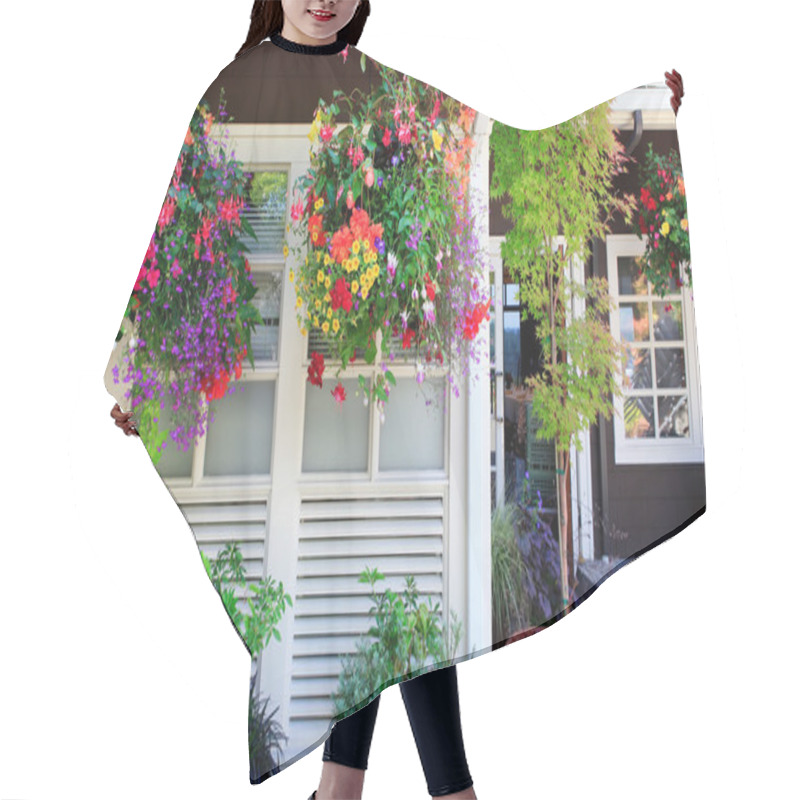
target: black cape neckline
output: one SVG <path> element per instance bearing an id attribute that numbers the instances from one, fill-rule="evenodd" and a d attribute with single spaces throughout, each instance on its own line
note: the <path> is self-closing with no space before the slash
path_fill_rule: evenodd
<path id="1" fill-rule="evenodd" d="M 330 43 L 319 45 L 311 45 L 298 43 L 283 37 L 280 33 L 276 32 L 270 37 L 270 41 L 275 45 L 283 49 L 291 52 L 307 54 L 318 54 L 323 55 L 341 52 L 349 43 L 344 39 L 339 39 Z"/>

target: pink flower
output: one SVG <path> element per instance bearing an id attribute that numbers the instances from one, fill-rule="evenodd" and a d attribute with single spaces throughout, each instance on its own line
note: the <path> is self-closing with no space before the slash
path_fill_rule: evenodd
<path id="1" fill-rule="evenodd" d="M 406 145 L 410 144 L 411 140 L 411 129 L 408 123 L 402 123 L 398 128 L 398 138 L 402 145 Z"/>
<path id="2" fill-rule="evenodd" d="M 346 392 L 341 382 L 338 382 L 336 387 L 331 391 L 331 393 L 338 404 L 341 405 L 345 401 L 346 397 Z"/>
<path id="3" fill-rule="evenodd" d="M 163 231 L 164 228 L 172 222 L 176 206 L 176 199 L 170 197 L 165 202 L 159 214 L 158 223 L 159 231 Z"/>

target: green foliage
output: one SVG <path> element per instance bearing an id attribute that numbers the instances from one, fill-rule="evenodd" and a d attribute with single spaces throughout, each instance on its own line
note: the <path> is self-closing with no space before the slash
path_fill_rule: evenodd
<path id="1" fill-rule="evenodd" d="M 526 131 L 494 121 L 490 142 L 495 164 L 490 191 L 491 198 L 501 198 L 502 213 L 513 223 L 501 248 L 503 263 L 519 286 L 523 318 L 533 317 L 537 336 L 542 343 L 543 359 L 541 373 L 527 380 L 533 389 L 532 410 L 543 421 L 537 437 L 554 441 L 558 450 L 567 451 L 576 433 L 587 428 L 601 415 L 608 417 L 613 411 L 613 395 L 621 393 L 614 378 L 624 351 L 609 332 L 607 319 L 611 302 L 606 279 L 590 278 L 583 284 L 571 276 L 570 262 L 588 258 L 590 239 L 605 237 L 614 214 L 619 212 L 627 223 L 631 221 L 634 197 L 614 193 L 614 176 L 624 171 L 627 158 L 608 121 L 608 102 L 558 125 L 539 131 Z M 573 319 L 570 311 L 575 300 L 585 301 L 585 313 Z M 559 234 L 564 236 L 564 244 L 556 247 Z"/>
<path id="2" fill-rule="evenodd" d="M 288 739 L 279 722 L 275 719 L 279 706 L 268 712 L 269 698 L 262 697 L 256 690 L 256 679 L 254 675 L 251 679 L 250 688 L 248 722 L 250 770 L 252 780 L 257 780 L 276 768 L 282 760 L 283 752 L 281 742 L 287 743 Z"/>
<path id="3" fill-rule="evenodd" d="M 522 586 L 523 574 L 522 563 L 515 539 L 516 527 L 519 522 L 519 514 L 517 506 L 512 502 L 508 502 L 503 506 L 498 506 L 493 510 L 491 519 L 492 583 L 492 621 L 494 642 L 507 638 L 516 631 L 522 628 L 527 619 L 527 609 L 526 596 Z"/>
<path id="4" fill-rule="evenodd" d="M 401 675 L 410 679 L 427 671 L 432 664 L 441 667 L 452 665 L 461 638 L 463 626 L 452 609 L 450 624 L 442 626 L 439 602 L 433 606 L 430 597 L 426 606 L 418 600 L 419 591 L 413 576 L 406 576 L 406 586 L 401 596 L 390 589 L 380 594 L 376 592 L 375 583 L 386 578 L 376 569 L 365 568 L 358 581 L 371 584 L 373 604 L 370 614 L 376 618 L 369 631 L 357 642 L 356 653 L 343 656 L 338 689 L 332 696 L 337 714 L 351 713 L 353 709 L 362 707 L 388 686 L 396 683 Z"/>
<path id="5" fill-rule="evenodd" d="M 276 584 L 271 575 L 247 586 L 241 553 L 237 543 L 229 543 L 214 560 L 201 551 L 201 556 L 208 575 L 221 598 L 227 612 L 253 657 L 265 648 L 273 636 L 278 641 L 282 640 L 277 627 L 287 605 L 294 606 L 291 597 L 284 591 L 282 582 Z M 242 612 L 234 590 L 237 586 L 241 589 L 246 589 L 245 598 L 249 613 Z"/>

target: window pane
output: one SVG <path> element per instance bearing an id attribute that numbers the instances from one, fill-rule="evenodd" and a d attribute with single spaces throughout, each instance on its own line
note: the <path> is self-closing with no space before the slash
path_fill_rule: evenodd
<path id="1" fill-rule="evenodd" d="M 504 284 L 504 289 L 505 295 L 504 302 L 504 306 L 515 306 L 520 304 L 519 289 L 519 284 Z"/>
<path id="2" fill-rule="evenodd" d="M 686 388 L 686 374 L 684 352 L 683 348 L 656 348 L 655 353 L 657 388 Z"/>
<path id="3" fill-rule="evenodd" d="M 505 311 L 503 315 L 504 321 L 504 329 L 503 333 L 504 341 L 504 360 L 503 369 L 505 374 L 509 376 L 515 384 L 519 384 L 521 377 L 521 351 L 520 328 L 520 311 Z"/>
<path id="4" fill-rule="evenodd" d="M 161 456 L 155 466 L 161 478 L 190 477 L 195 444 L 190 445 L 189 452 L 183 452 L 168 434 L 161 452 Z M 161 399 L 161 410 L 158 414 L 158 421 L 159 429 L 163 431 L 173 430 L 177 424 L 174 414 L 171 408 L 172 399 L 168 396 Z"/>
<path id="5" fill-rule="evenodd" d="M 257 288 L 257 292 L 251 302 L 257 307 L 264 323 L 256 326 L 251 335 L 251 345 L 254 358 L 278 361 L 278 353 L 282 273 L 273 271 L 264 273 L 251 273 L 253 281 Z"/>
<path id="6" fill-rule="evenodd" d="M 618 269 L 619 291 L 619 295 L 646 295 L 648 291 L 647 281 L 639 266 L 641 257 L 637 256 L 617 256 L 617 263 Z"/>
<path id="7" fill-rule="evenodd" d="M 275 392 L 275 381 L 244 380 L 236 383 L 232 393 L 210 403 L 214 418 L 208 429 L 205 458 L 204 474 L 208 476 L 266 474 L 270 473 Z"/>
<path id="8" fill-rule="evenodd" d="M 303 441 L 303 472 L 332 471 L 366 471 L 368 466 L 368 440 L 369 408 L 363 403 L 364 395 L 356 396 L 356 390 L 360 391 L 357 378 L 341 380 L 347 397 L 340 405 L 331 394 L 338 381 L 332 378 L 323 380 L 322 388 L 306 383 L 305 417 Z"/>
<path id="9" fill-rule="evenodd" d="M 682 305 L 680 301 L 666 302 L 659 302 L 653 301 L 654 337 L 656 341 L 682 341 L 684 336 L 683 325 Z"/>
<path id="10" fill-rule="evenodd" d="M 620 327 L 622 342 L 645 341 L 649 340 L 649 315 L 647 302 L 642 302 L 638 303 L 619 303 Z"/>
<path id="11" fill-rule="evenodd" d="M 623 363 L 622 374 L 622 383 L 624 389 L 647 389 L 652 388 L 652 382 L 650 348 L 637 348 L 626 344 L 627 360 Z"/>
<path id="12" fill-rule="evenodd" d="M 659 437 L 681 438 L 689 438 L 689 423 L 688 398 L 685 394 L 680 396 L 658 397 L 659 427 Z"/>
<path id="13" fill-rule="evenodd" d="M 444 388 L 444 378 L 428 378 L 420 386 L 413 377 L 397 380 L 397 385 L 391 389 L 389 399 L 385 407 L 385 420 L 380 431 L 379 470 L 443 469 L 444 465 L 444 425 L 445 415 L 443 405 L 446 401 L 442 396 Z"/>
<path id="14" fill-rule="evenodd" d="M 253 228 L 256 238 L 242 235 L 241 240 L 249 249 L 251 254 L 282 254 L 285 233 L 288 174 L 284 171 L 254 171 L 252 177 L 248 182 L 245 196 L 249 208 L 244 210 L 243 217 L 248 220 Z"/>
<path id="15" fill-rule="evenodd" d="M 648 397 L 632 397 L 625 400 L 624 407 L 625 435 L 627 439 L 654 438 L 655 434 L 653 413 L 654 409 L 653 399 Z"/>

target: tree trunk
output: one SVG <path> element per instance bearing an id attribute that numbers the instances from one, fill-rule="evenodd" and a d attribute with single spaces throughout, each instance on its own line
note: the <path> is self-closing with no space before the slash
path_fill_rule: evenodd
<path id="1" fill-rule="evenodd" d="M 568 473 L 569 465 L 569 451 L 559 451 L 556 458 L 557 472 L 558 517 L 559 539 L 561 582 L 562 597 L 564 608 L 568 605 L 571 594 L 572 575 L 571 564 L 571 538 L 569 531 L 570 510 Z"/>

